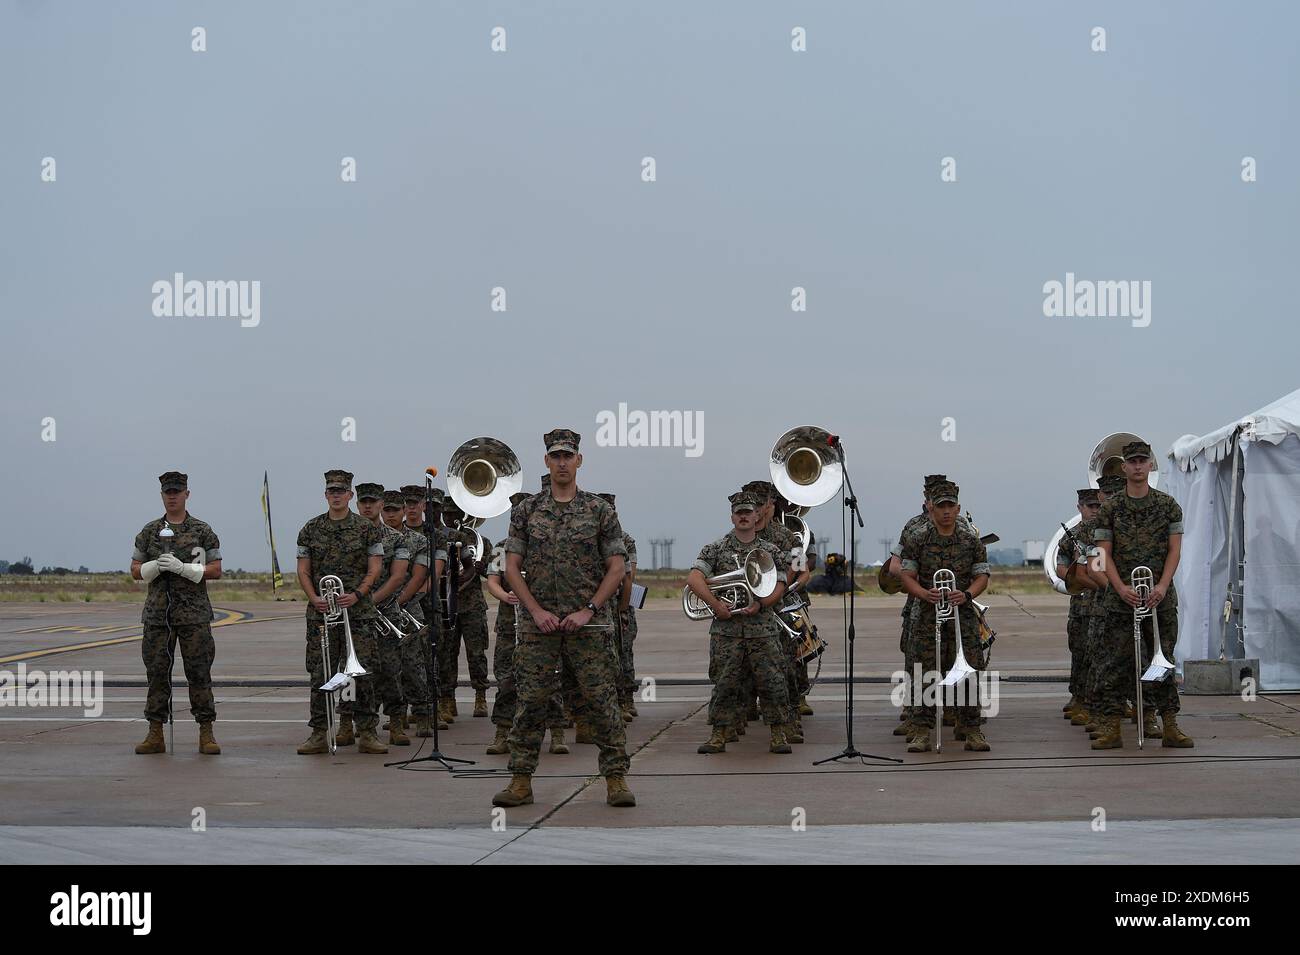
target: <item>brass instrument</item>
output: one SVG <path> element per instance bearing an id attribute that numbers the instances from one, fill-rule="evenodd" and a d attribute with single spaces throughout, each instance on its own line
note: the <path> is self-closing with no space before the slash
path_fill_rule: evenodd
<path id="1" fill-rule="evenodd" d="M 797 517 L 802 518 L 809 509 L 827 501 L 840 491 L 843 481 L 843 469 L 831 440 L 831 433 L 815 426 L 800 426 L 787 431 L 775 443 L 770 454 L 769 469 L 773 483 L 781 495 L 795 507 Z"/>
<path id="2" fill-rule="evenodd" d="M 1138 748 L 1142 748 L 1144 723 L 1142 682 L 1159 682 L 1173 672 L 1174 666 L 1163 654 L 1159 632 L 1157 607 L 1145 605 L 1154 585 L 1154 574 L 1148 566 L 1140 566 L 1133 569 L 1130 576 L 1131 585 L 1142 602 L 1133 609 L 1134 627 L 1135 685 Z M 1143 672 L 1142 622 L 1149 618 L 1152 622 L 1154 650 L 1150 666 Z"/>
<path id="3" fill-rule="evenodd" d="M 467 517 L 452 524 L 442 521 L 449 529 L 474 531 L 474 542 L 464 549 L 463 558 L 472 564 L 486 559 L 489 555 L 485 540 L 477 529 L 487 520 L 510 510 L 510 496 L 522 490 L 523 476 L 519 459 L 509 446 L 495 437 L 474 437 L 460 445 L 452 454 L 447 471 L 448 495 Z M 460 568 L 455 571 L 459 579 Z"/>
<path id="4" fill-rule="evenodd" d="M 346 686 L 354 678 L 366 676 L 367 672 L 357 658 L 351 634 L 349 617 L 347 609 L 339 606 L 338 599 L 344 592 L 343 581 L 336 575 L 325 575 L 318 582 L 318 593 L 328 603 L 321 629 L 321 651 L 324 673 L 328 677 L 318 689 L 325 694 L 329 749 L 331 754 L 337 753 L 337 719 L 334 694 Z M 329 627 L 342 623 L 344 635 L 345 660 L 339 672 L 333 672 L 329 649 Z"/>
<path id="5" fill-rule="evenodd" d="M 771 555 L 757 546 L 748 552 L 742 562 L 737 556 L 738 568 L 706 579 L 706 586 L 715 594 L 733 611 L 747 606 L 751 601 L 764 599 L 774 593 L 780 578 L 775 562 Z M 695 594 L 688 584 L 682 589 L 682 601 L 683 611 L 688 618 L 695 620 L 707 619 L 713 615 L 713 611 L 705 601 Z"/>
<path id="6" fill-rule="evenodd" d="M 937 684 L 941 687 L 954 686 L 976 672 L 965 659 L 962 642 L 959 608 L 949 600 L 949 595 L 957 591 L 955 574 L 950 569 L 940 569 L 934 574 L 932 587 L 941 591 L 941 599 L 935 606 L 935 627 L 936 671 L 942 671 L 942 637 L 943 625 L 950 621 L 954 624 L 956 658 L 948 673 Z M 936 721 L 935 753 L 941 752 L 942 730 L 942 718 Z"/>

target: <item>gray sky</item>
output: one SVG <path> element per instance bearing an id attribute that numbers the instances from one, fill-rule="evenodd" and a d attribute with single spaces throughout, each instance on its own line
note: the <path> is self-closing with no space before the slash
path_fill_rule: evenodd
<path id="1" fill-rule="evenodd" d="M 948 472 L 980 525 L 1016 547 L 1070 515 L 1093 443 L 1111 430 L 1141 432 L 1162 456 L 1177 436 L 1213 429 L 1296 388 L 1295 229 L 1300 213 L 1296 5 L 1284 3 L 684 3 L 64 3 L 0 2 L 0 397 L 7 492 L 0 506 L 0 558 L 125 568 L 135 532 L 161 511 L 156 475 L 173 466 L 191 475 L 191 511 L 216 527 L 228 567 L 268 567 L 258 499 L 263 468 L 270 471 L 281 565 L 291 566 L 298 526 L 324 509 L 322 471 L 336 465 L 391 486 L 417 479 L 468 437 L 493 434 L 516 448 L 536 489 L 545 430 L 566 425 L 584 434 L 583 487 L 616 491 L 624 524 L 650 556 L 649 538 L 672 537 L 678 566 L 728 526 L 725 494 L 765 472 L 771 442 L 794 424 L 816 424 L 842 434 L 866 520 L 864 558 L 917 508 L 922 473 Z M 180 270 L 188 279 L 260 281 L 261 319 L 154 317 L 152 285 Z M 619 406 L 703 414 L 704 450 L 595 446 L 596 414 Z M 1151 281 L 1151 320 L 1044 317 L 1043 284 L 1078 279 Z M 813 512 L 814 532 L 840 531 L 834 502 Z M 192 27 L 207 28 L 207 53 L 190 51 Z M 505 26 L 508 52 L 490 51 L 490 30 Z M 1258 160 L 1258 182 L 1241 182 L 1242 157 Z M 357 182 L 340 181 L 342 157 L 357 158 Z M 792 287 L 807 288 L 807 312 L 790 311 Z M 940 182 L 942 157 L 956 158 L 957 182 Z M 492 287 L 506 288 L 508 311 L 489 310 Z M 807 53 L 790 50 L 794 26 L 807 29 Z M 1091 52 L 1092 27 L 1106 28 L 1106 53 Z M 656 158 L 657 182 L 641 182 L 643 156 Z M 40 181 L 45 156 L 57 160 L 57 182 Z M 356 418 L 356 442 L 340 440 L 342 418 Z M 42 441 L 43 418 L 56 419 L 56 441 Z M 942 441 L 942 418 L 952 416 L 957 440 Z"/>

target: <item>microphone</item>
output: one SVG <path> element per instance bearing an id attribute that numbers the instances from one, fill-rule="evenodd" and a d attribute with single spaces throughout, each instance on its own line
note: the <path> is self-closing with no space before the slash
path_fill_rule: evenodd
<path id="1" fill-rule="evenodd" d="M 840 439 L 838 435 L 828 434 L 826 442 L 831 447 L 838 447 Z"/>
<path id="2" fill-rule="evenodd" d="M 427 467 L 425 472 L 428 476 L 432 477 L 436 477 L 440 471 L 435 467 L 431 466 Z"/>

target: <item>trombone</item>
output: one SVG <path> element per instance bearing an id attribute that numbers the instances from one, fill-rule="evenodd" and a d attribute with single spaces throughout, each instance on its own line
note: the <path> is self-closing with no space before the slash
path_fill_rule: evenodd
<path id="1" fill-rule="evenodd" d="M 941 592 L 940 600 L 935 606 L 935 626 L 936 670 L 942 670 L 942 637 L 943 625 L 950 620 L 954 623 L 956 657 L 953 665 L 937 685 L 941 687 L 955 686 L 977 671 L 969 665 L 964 655 L 960 619 L 957 606 L 949 600 L 949 595 L 957 591 L 955 574 L 950 569 L 940 569 L 934 573 L 932 586 Z M 935 753 L 941 752 L 942 730 L 942 718 L 938 718 L 936 730 Z"/>
<path id="2" fill-rule="evenodd" d="M 774 593 L 779 580 L 779 572 L 771 555 L 757 546 L 746 554 L 743 561 L 737 556 L 738 568 L 706 579 L 706 586 L 724 602 L 730 610 L 735 611 L 748 605 L 751 601 L 764 599 Z M 689 584 L 682 589 L 682 610 L 689 619 L 698 620 L 706 619 L 714 615 L 709 605 L 692 590 Z"/>
<path id="3" fill-rule="evenodd" d="M 343 581 L 336 575 L 326 575 L 321 578 L 318 585 L 318 592 L 328 605 L 321 628 L 321 651 L 324 674 L 332 674 L 318 689 L 325 694 L 329 749 L 331 754 L 337 753 L 337 719 L 334 694 L 346 686 L 354 678 L 365 676 L 367 672 L 357 658 L 351 633 L 349 616 L 346 609 L 338 605 L 338 598 L 344 594 Z M 329 627 L 343 625 L 345 660 L 341 669 L 334 673 L 329 650 Z"/>
<path id="4" fill-rule="evenodd" d="M 1134 609 L 1134 635 L 1137 735 L 1139 750 L 1143 745 L 1144 720 L 1142 682 L 1161 682 L 1173 671 L 1174 665 L 1164 656 L 1161 645 L 1158 624 L 1158 614 L 1156 606 L 1146 606 L 1154 584 L 1154 575 L 1150 568 L 1144 565 L 1134 568 L 1130 576 L 1131 585 L 1141 602 Z M 1143 649 L 1142 644 L 1142 622 L 1149 617 L 1152 621 L 1154 650 L 1150 666 L 1144 672 L 1142 666 Z"/>

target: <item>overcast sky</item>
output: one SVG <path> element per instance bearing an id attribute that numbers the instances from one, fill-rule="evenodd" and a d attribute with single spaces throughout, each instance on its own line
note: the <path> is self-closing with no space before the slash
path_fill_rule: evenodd
<path id="1" fill-rule="evenodd" d="M 161 512 L 156 476 L 172 467 L 190 473 L 192 512 L 216 527 L 228 569 L 268 567 L 259 503 L 262 472 L 269 469 L 281 566 L 291 567 L 297 528 L 324 508 L 322 471 L 337 466 L 391 486 L 415 480 L 472 435 L 499 436 L 524 458 L 530 491 L 543 471 L 541 434 L 560 425 L 583 433 L 581 486 L 618 492 L 618 510 L 649 564 L 651 537 L 672 537 L 677 566 L 729 526 L 725 495 L 766 472 L 771 443 L 792 425 L 816 424 L 841 434 L 865 517 L 865 559 L 917 509 L 921 474 L 946 471 L 981 527 L 1016 547 L 1070 516 L 1094 442 L 1112 430 L 1142 433 L 1162 456 L 1178 436 L 1216 428 L 1300 386 L 1295 292 L 1300 8 L 1288 3 L 428 3 L 48 3 L 0 2 L 0 394 L 6 494 L 0 504 L 0 559 L 125 568 L 136 531 Z M 188 279 L 260 282 L 260 319 L 155 316 L 153 284 L 179 271 Z M 1080 280 L 1151 282 L 1149 325 L 1121 317 L 1045 317 L 1043 286 L 1071 272 Z M 596 446 L 597 416 L 620 406 L 703 416 L 702 450 Z M 814 511 L 813 531 L 840 533 L 838 504 Z M 807 311 L 791 311 L 792 288 L 806 288 Z M 207 52 L 191 51 L 193 27 L 205 27 Z M 956 182 L 940 181 L 943 157 L 955 158 Z M 341 181 L 343 157 L 356 159 L 356 182 Z M 1242 182 L 1243 157 L 1256 160 L 1257 182 Z M 493 288 L 506 289 L 506 312 L 491 311 Z M 806 30 L 806 53 L 791 50 L 794 28 Z M 356 419 L 355 441 L 342 441 L 343 418 Z M 491 50 L 496 26 L 505 28 L 506 52 Z M 643 157 L 654 157 L 656 181 L 643 181 Z"/>

